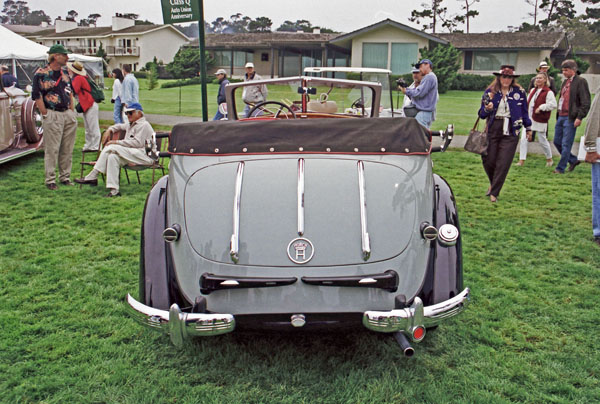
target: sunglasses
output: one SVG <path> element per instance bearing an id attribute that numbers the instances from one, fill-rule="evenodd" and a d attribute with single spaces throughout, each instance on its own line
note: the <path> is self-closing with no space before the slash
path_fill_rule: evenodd
<path id="1" fill-rule="evenodd" d="M 501 74 L 501 78 L 512 78 L 512 76 L 511 75 L 507 75 L 503 74 L 502 76 Z"/>
<path id="2" fill-rule="evenodd" d="M 124 113 L 129 116 L 130 115 L 132 115 L 136 112 L 134 111 L 128 111 Z"/>

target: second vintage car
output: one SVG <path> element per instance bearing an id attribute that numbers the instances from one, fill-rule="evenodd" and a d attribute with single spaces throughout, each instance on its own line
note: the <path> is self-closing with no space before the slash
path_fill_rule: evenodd
<path id="1" fill-rule="evenodd" d="M 407 357 L 414 353 L 411 343 L 422 341 L 428 330 L 461 312 L 468 301 L 469 289 L 463 287 L 461 237 L 454 196 L 447 182 L 432 171 L 431 152 L 445 150 L 452 137 L 452 128 L 434 134 L 442 136 L 443 146 L 432 147 L 431 133 L 411 118 L 378 118 L 382 87 L 377 83 L 309 77 L 300 77 L 227 85 L 228 121 L 175 125 L 169 139 L 170 173 L 156 184 L 147 198 L 142 225 L 139 297 L 126 296 L 131 313 L 145 325 L 169 334 L 173 343 L 180 346 L 186 337 L 215 335 L 249 328 L 302 330 L 322 327 L 363 326 L 371 330 L 394 334 Z M 241 118 L 241 93 L 247 86 L 266 85 L 270 99 L 251 108 L 247 118 Z"/>

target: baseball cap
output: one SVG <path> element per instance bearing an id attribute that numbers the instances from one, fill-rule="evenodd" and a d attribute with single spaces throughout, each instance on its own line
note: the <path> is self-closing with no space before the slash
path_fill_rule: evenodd
<path id="1" fill-rule="evenodd" d="M 419 69 L 415 67 L 415 69 L 414 67 L 411 71 L 411 73 L 415 74 L 413 73 L 420 73 L 420 70 Z"/>
<path id="2" fill-rule="evenodd" d="M 69 53 L 67 49 L 61 44 L 55 44 L 51 46 L 47 52 L 49 54 L 67 54 Z"/>
<path id="3" fill-rule="evenodd" d="M 221 69 L 223 68 L 219 69 L 215 72 L 215 75 L 223 74 L 225 75 L 227 74 L 225 69 Z"/>
<path id="4" fill-rule="evenodd" d="M 124 108 L 124 112 L 135 111 L 142 111 L 143 113 L 143 109 L 142 106 L 138 103 L 133 103 L 128 105 Z"/>
<path id="5" fill-rule="evenodd" d="M 420 67 L 420 65 L 426 63 L 430 65 L 432 68 L 433 66 L 433 65 L 430 59 L 423 59 L 414 66 L 416 67 Z"/>
<path id="6" fill-rule="evenodd" d="M 249 62 L 245 64 L 245 68 L 254 68 L 254 64 L 251 62 Z"/>

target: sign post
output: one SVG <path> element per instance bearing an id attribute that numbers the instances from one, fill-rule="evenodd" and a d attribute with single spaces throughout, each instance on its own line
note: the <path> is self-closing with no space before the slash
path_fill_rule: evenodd
<path id="1" fill-rule="evenodd" d="M 200 74 L 201 78 L 202 121 L 208 121 L 207 90 L 206 81 L 206 67 L 205 44 L 204 25 L 203 4 L 203 0 L 161 0 L 162 4 L 163 18 L 165 24 L 181 23 L 198 21 L 199 37 L 200 62 L 201 68 Z"/>

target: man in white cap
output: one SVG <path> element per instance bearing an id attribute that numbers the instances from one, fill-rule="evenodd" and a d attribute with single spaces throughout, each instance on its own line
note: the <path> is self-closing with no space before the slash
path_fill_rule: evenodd
<path id="1" fill-rule="evenodd" d="M 131 163 L 137 165 L 152 165 L 153 161 L 145 152 L 145 142 L 153 137 L 154 132 L 151 126 L 144 117 L 142 106 L 138 103 L 134 103 L 127 106 L 124 110 L 129 122 L 128 124 L 117 124 L 109 127 L 105 135 L 106 136 L 119 130 L 125 130 L 126 134 L 124 140 L 112 140 L 106 143 L 92 171 L 86 177 L 74 179 L 76 183 L 97 186 L 98 182 L 98 175 L 102 173 L 106 175 L 106 186 L 110 191 L 105 197 L 111 197 L 120 196 L 119 187 L 119 175 L 121 167 Z"/>
<path id="2" fill-rule="evenodd" d="M 537 72 L 542 72 L 547 74 L 550 82 L 550 86 L 549 87 L 555 95 L 556 94 L 557 94 L 556 90 L 555 81 L 553 77 L 548 74 L 549 67 L 548 63 L 544 60 L 542 61 L 541 61 L 537 69 L 536 68 Z M 531 80 L 527 90 L 528 95 L 535 86 L 535 75 L 533 76 Z"/>
<path id="3" fill-rule="evenodd" d="M 247 117 L 249 112 L 253 106 L 259 103 L 267 100 L 268 91 L 266 85 L 260 85 L 256 86 L 249 86 L 243 88 L 242 99 L 246 105 L 244 109 L 244 116 Z M 257 74 L 254 69 L 254 64 L 251 62 L 247 62 L 245 66 L 246 72 L 244 76 L 244 82 L 262 80 L 262 77 Z M 261 115 L 259 113 L 255 115 Z"/>
<path id="4" fill-rule="evenodd" d="M 93 151 L 98 150 L 101 134 L 99 124 L 99 107 L 92 96 L 91 87 L 86 78 L 87 73 L 81 62 L 66 63 L 72 80 L 72 86 L 79 103 L 77 107 L 77 111 L 83 113 L 85 132 L 85 142 L 83 148 L 84 151 Z"/>
<path id="5" fill-rule="evenodd" d="M 217 107 L 226 102 L 225 91 L 225 86 L 230 83 L 227 79 L 227 74 L 225 69 L 218 69 L 215 74 L 215 75 L 219 81 L 219 85 L 220 85 L 217 97 Z M 223 115 L 218 108 L 213 120 L 214 121 L 220 120 L 224 118 L 224 115 Z"/>

